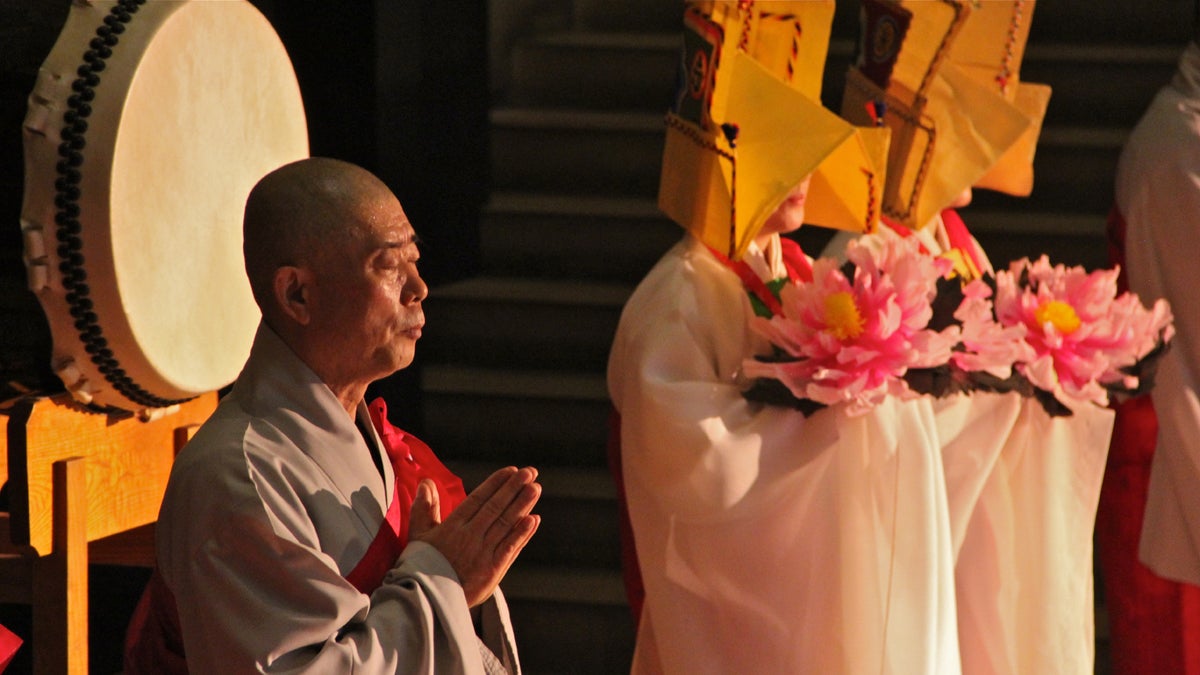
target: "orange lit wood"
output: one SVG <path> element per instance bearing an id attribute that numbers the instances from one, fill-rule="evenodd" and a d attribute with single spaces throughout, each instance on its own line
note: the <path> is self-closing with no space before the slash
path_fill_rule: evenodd
<path id="1" fill-rule="evenodd" d="M 53 515 L 52 552 L 38 559 L 34 566 L 33 631 L 36 639 L 33 655 L 35 673 L 62 673 L 84 675 L 88 672 L 88 605 L 87 532 L 88 506 L 86 501 L 75 497 L 86 492 L 86 461 L 81 458 L 72 458 L 52 464 Z M 60 648 L 40 648 L 39 645 L 56 645 Z"/>
<path id="2" fill-rule="evenodd" d="M 216 407 L 217 395 L 212 393 L 181 405 L 177 411 L 148 422 L 132 416 L 120 418 L 94 413 L 77 405 L 67 396 L 17 402 L 0 417 L 0 478 L 6 479 L 10 495 L 10 513 L 0 513 L 0 602 L 30 604 L 33 608 L 33 657 L 35 673 L 82 675 L 88 672 L 88 563 L 153 565 L 153 528 L 174 457 Z"/>
<path id="3" fill-rule="evenodd" d="M 148 422 L 132 416 L 120 419 L 86 410 L 64 396 L 40 400 L 23 410 L 15 410 L 7 420 L 10 484 L 13 495 L 10 528 L 14 544 L 28 544 L 42 556 L 51 552 L 52 463 L 74 456 L 86 458 L 86 542 L 101 539 L 155 522 L 169 473 L 178 448 L 211 413 L 217 401 L 215 392 L 181 405 L 178 411 Z"/>

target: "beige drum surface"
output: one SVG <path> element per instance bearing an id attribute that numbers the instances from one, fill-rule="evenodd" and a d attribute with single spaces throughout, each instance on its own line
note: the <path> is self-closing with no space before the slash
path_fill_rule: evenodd
<path id="1" fill-rule="evenodd" d="M 245 0 L 122 0 L 118 2 L 76 3 L 57 43 L 40 71 L 26 121 L 26 187 L 22 223 L 30 282 L 47 314 L 53 338 L 53 366 L 69 390 L 85 403 L 128 410 L 162 407 L 229 384 L 244 363 L 258 318 L 242 265 L 241 220 L 246 195 L 260 176 L 283 164 L 308 155 L 303 105 L 290 61 L 269 23 Z"/>

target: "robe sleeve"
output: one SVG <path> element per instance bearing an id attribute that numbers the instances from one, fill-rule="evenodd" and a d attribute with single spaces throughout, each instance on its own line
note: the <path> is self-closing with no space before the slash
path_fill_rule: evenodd
<path id="1" fill-rule="evenodd" d="M 746 402 L 736 377 L 743 357 L 755 352 L 747 326 L 748 303 L 735 276 L 696 248 L 677 262 L 680 274 L 666 273 L 661 265 L 647 280 L 644 292 L 635 294 L 625 308 L 607 373 L 611 396 L 620 414 L 624 476 L 656 487 L 653 494 L 678 518 L 695 521 L 735 519 L 779 495 L 764 487 L 760 475 L 785 476 L 808 459 L 798 443 L 806 420 L 800 412 Z M 766 354 L 766 342 L 758 347 Z"/>
<path id="2" fill-rule="evenodd" d="M 276 477 L 218 470 L 192 472 L 193 479 L 181 482 L 163 503 L 170 527 L 160 530 L 159 553 L 163 574 L 177 601 L 189 667 L 193 673 L 287 672 L 292 673 L 374 672 L 378 673 L 483 673 L 478 641 L 462 589 L 449 563 L 436 549 L 422 542 L 409 543 L 380 587 L 367 597 L 343 578 L 331 556 L 322 552 L 298 498 Z M 329 508 L 345 508 L 331 494 Z"/>
<path id="3" fill-rule="evenodd" d="M 959 659 L 953 612 L 953 578 L 948 519 L 930 403 L 888 399 L 873 411 L 853 417 L 836 405 L 807 416 L 796 410 L 745 401 L 738 375 L 743 359 L 769 351 L 769 344 L 748 329 L 749 304 L 739 280 L 699 247 L 685 242 L 664 257 L 626 304 L 607 371 L 610 393 L 621 418 L 621 456 L 630 516 L 646 591 L 633 672 L 878 672 L 884 662 L 891 672 L 952 672 Z"/>
<path id="4" fill-rule="evenodd" d="M 1197 281 L 1194 253 L 1200 245 L 1200 227 L 1194 214 L 1200 213 L 1200 113 L 1195 99 L 1183 99 L 1179 93 L 1164 89 L 1133 133 L 1123 152 L 1117 178 L 1116 203 L 1127 224 L 1125 245 L 1130 287 L 1147 305 L 1160 296 L 1170 301 L 1177 331 L 1172 346 L 1160 363 L 1153 399 L 1160 425 L 1159 440 L 1153 461 L 1140 552 L 1142 560 L 1159 575 L 1200 585 L 1200 389 L 1200 306 L 1193 300 Z"/>

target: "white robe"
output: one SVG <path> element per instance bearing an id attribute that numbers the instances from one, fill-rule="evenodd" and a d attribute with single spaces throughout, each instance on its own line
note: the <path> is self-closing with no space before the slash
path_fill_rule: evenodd
<path id="1" fill-rule="evenodd" d="M 372 449 L 326 385 L 264 324 L 259 329 L 249 359 L 234 388 L 176 459 L 157 524 L 157 553 L 162 574 L 177 603 L 189 669 L 194 673 L 288 672 L 293 673 L 485 673 L 485 658 L 461 586 L 445 557 L 423 542 L 409 543 L 379 588 L 367 596 L 343 578 L 356 566 L 379 529 L 395 489 L 392 469 L 385 460 L 383 476 L 371 456 L 382 449 L 362 403 L 358 413 L 361 426 L 372 431 Z M 482 606 L 484 642 L 511 672 L 520 672 L 506 605 L 499 590 Z"/>
<path id="2" fill-rule="evenodd" d="M 944 468 L 955 552 L 958 623 L 964 673 L 971 675 L 1067 674 L 1084 675 L 1094 672 L 1095 634 L 1092 536 L 1113 421 L 1113 411 L 1087 404 L 1070 417 L 1051 418 L 1036 401 L 1016 394 L 977 393 L 940 398 L 933 402 Z M 930 253 L 936 255 L 947 249 L 949 242 L 940 218 L 915 234 Z M 850 238 L 839 233 L 822 254 L 838 256 Z M 887 227 L 861 241 L 870 246 L 899 235 Z M 976 257 L 986 273 L 993 269 L 982 248 L 974 241 Z"/>
<path id="3" fill-rule="evenodd" d="M 1159 424 L 1158 444 L 1154 454 L 1139 554 L 1144 563 L 1163 578 L 1200 585 L 1200 359 L 1200 306 L 1194 301 L 1198 281 L 1195 253 L 1200 249 L 1200 47 L 1191 42 L 1185 50 L 1171 84 L 1160 91 L 1127 140 L 1118 167 L 1114 200 L 1127 225 L 1125 245 L 1130 288 L 1148 302 L 1162 296 L 1170 301 L 1177 332 L 1171 348 L 1162 359 L 1152 397 Z"/>
<path id="4" fill-rule="evenodd" d="M 1094 672 L 1095 646 L 1093 556 L 1092 535 L 1113 420 L 1113 411 L 1086 403 L 1070 417 L 1050 417 L 1036 400 L 1011 394 L 978 394 L 949 398 L 949 405 L 967 409 L 979 424 L 965 426 L 958 437 L 950 436 L 945 412 L 937 414 L 948 475 L 952 466 L 988 453 L 999 443 L 999 454 L 968 517 L 956 563 L 960 638 L 965 673 L 1021 675 L 1025 673 L 1089 675 Z"/>
<path id="5" fill-rule="evenodd" d="M 608 372 L 609 392 L 620 415 L 624 481 L 646 595 L 632 670 L 636 673 L 958 673 L 950 528 L 930 401 L 888 402 L 862 417 L 850 417 L 837 405 L 806 418 L 798 411 L 746 402 L 736 377 L 744 358 L 769 352 L 767 343 L 748 329 L 749 303 L 739 278 L 689 235 L 662 258 L 626 304 L 613 346 Z M 768 250 L 773 275 L 782 274 L 776 245 Z M 763 269 L 763 255 L 754 247 L 748 256 Z"/>

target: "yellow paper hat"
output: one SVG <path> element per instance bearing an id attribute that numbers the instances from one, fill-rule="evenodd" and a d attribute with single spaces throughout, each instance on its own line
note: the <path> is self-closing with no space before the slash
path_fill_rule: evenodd
<path id="1" fill-rule="evenodd" d="M 858 61 L 848 74 L 841 112 L 847 119 L 861 123 L 881 120 L 893 131 L 883 203 L 884 214 L 911 227 L 922 227 L 970 186 L 986 188 L 1024 197 L 1032 190 L 1034 153 L 1051 88 L 1020 82 L 1019 72 L 1035 3 L 1031 0 L 862 0 L 863 29 Z"/>
<path id="2" fill-rule="evenodd" d="M 686 3 L 680 86 L 668 116 L 658 205 L 670 217 L 714 249 L 740 259 L 764 223 L 792 189 L 806 177 L 812 175 L 806 206 L 806 222 L 853 231 L 871 231 L 877 222 L 887 156 L 887 129 L 855 127 L 819 104 L 821 81 L 835 2 L 831 0 L 772 0 L 768 2 L 731 1 Z"/>

